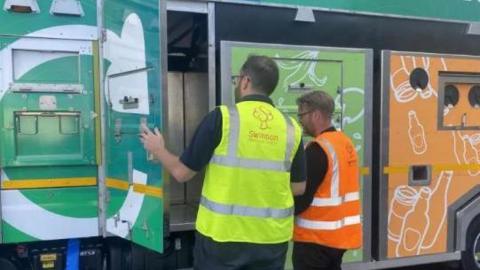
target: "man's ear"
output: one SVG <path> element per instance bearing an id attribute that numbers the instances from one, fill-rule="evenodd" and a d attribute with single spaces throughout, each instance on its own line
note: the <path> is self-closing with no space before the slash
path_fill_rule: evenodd
<path id="1" fill-rule="evenodd" d="M 244 76 L 242 80 L 242 87 L 245 91 L 247 89 L 249 84 L 251 84 L 251 80 L 250 77 L 246 76 Z"/>

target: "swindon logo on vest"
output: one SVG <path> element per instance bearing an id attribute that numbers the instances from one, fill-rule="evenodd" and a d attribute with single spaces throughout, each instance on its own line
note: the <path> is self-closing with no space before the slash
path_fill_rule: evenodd
<path id="1" fill-rule="evenodd" d="M 277 143 L 279 139 L 277 135 L 269 133 L 268 132 L 271 128 L 270 123 L 274 118 L 273 114 L 270 110 L 263 106 L 258 107 L 254 108 L 252 115 L 257 120 L 259 124 L 257 130 L 249 130 L 249 140 L 253 141 L 273 144 Z"/>

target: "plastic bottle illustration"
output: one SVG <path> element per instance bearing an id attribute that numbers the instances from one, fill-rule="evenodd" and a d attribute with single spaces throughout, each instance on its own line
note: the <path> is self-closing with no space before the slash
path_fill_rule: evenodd
<path id="1" fill-rule="evenodd" d="M 413 188 L 408 186 L 402 185 L 403 186 L 398 186 L 395 190 L 393 199 L 391 200 L 390 209 L 388 220 L 388 238 L 393 241 L 397 243 L 400 241 L 401 232 L 405 219 L 409 212 L 413 211 L 415 204 L 418 198 L 418 192 Z"/>
<path id="2" fill-rule="evenodd" d="M 479 164 L 480 164 L 480 135 L 478 132 L 477 134 L 471 135 L 469 140 L 472 148 L 474 149 L 476 156 L 476 163 Z"/>
<path id="3" fill-rule="evenodd" d="M 463 164 L 464 162 L 463 153 L 464 145 L 464 141 L 462 133 L 459 131 L 452 131 L 453 148 L 454 154 L 458 164 Z"/>
<path id="4" fill-rule="evenodd" d="M 458 164 L 466 164 L 473 165 L 480 164 L 480 134 L 466 135 L 459 131 L 452 131 L 453 143 L 453 148 L 456 160 L 457 160 Z M 468 174 L 471 176 L 476 176 L 480 174 L 480 170 L 467 170 Z"/>
<path id="5" fill-rule="evenodd" d="M 431 194 L 430 188 L 426 187 L 422 187 L 420 190 L 417 202 L 413 211 L 409 212 L 405 219 L 399 242 L 396 248 L 396 255 L 399 257 L 404 257 L 418 255 L 421 250 L 421 245 L 426 234 L 426 232 L 430 224 L 429 209 L 429 201 Z"/>
<path id="6" fill-rule="evenodd" d="M 448 194 L 449 188 L 453 175 L 453 171 L 442 171 L 439 177 L 438 177 L 436 185 L 432 193 L 430 200 L 430 205 L 434 205 L 436 207 L 432 207 L 429 212 L 429 217 L 432 217 L 431 224 L 427 230 L 426 234 L 422 243 L 422 249 L 428 249 L 432 247 L 436 242 L 444 224 L 446 219 L 447 214 L 448 202 Z M 433 215 L 433 210 L 437 211 L 441 210 Z"/>
<path id="7" fill-rule="evenodd" d="M 470 136 L 470 141 L 473 147 L 476 151 L 477 152 L 477 156 L 480 156 L 480 133 L 477 133 Z"/>
<path id="8" fill-rule="evenodd" d="M 413 152 L 418 155 L 425 153 L 427 149 L 427 145 L 425 133 L 423 125 L 421 125 L 418 119 L 416 112 L 412 110 L 413 111 L 409 111 L 408 115 L 409 119 L 409 126 L 408 133 Z"/>
<path id="9" fill-rule="evenodd" d="M 468 136 L 463 136 L 462 138 L 464 146 L 464 151 L 463 156 L 464 154 L 464 160 L 466 163 L 467 164 L 473 164 L 477 163 L 477 153 L 476 149 L 472 145 L 470 137 L 467 135 Z"/>
<path id="10" fill-rule="evenodd" d="M 480 164 L 480 159 L 478 150 L 480 150 L 480 143 L 475 135 L 473 136 L 464 135 L 462 138 L 464 147 L 463 152 L 463 156 L 465 164 L 469 164 L 473 165 L 476 164 Z M 468 170 L 469 175 L 474 176 L 479 175 L 480 171 L 474 170 Z"/>

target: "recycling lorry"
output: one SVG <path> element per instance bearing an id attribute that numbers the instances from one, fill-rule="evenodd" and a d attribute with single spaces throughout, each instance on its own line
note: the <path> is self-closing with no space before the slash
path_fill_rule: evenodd
<path id="1" fill-rule="evenodd" d="M 445 0 L 405 1 L 395 4 L 370 1 L 220 0 L 190 1 L 168 0 L 0 0 L 0 220 L 0 269 L 191 269 L 193 262 L 194 226 L 202 187 L 202 171 L 189 183 L 177 183 L 143 148 L 138 137 L 140 126 L 160 127 L 166 137 L 167 147 L 180 156 L 205 114 L 219 104 L 234 105 L 232 78 L 238 74 L 243 62 L 251 54 L 267 55 L 276 61 L 280 74 L 278 85 L 271 97 L 278 109 L 293 116 L 297 113 L 296 98 L 309 91 L 324 90 L 334 97 L 336 109 L 331 123 L 351 137 L 360 160 L 363 237 L 362 249 L 349 251 L 344 257 L 344 269 L 381 269 L 444 262 L 468 269 L 480 269 L 480 133 L 480 5 L 479 1 Z"/>

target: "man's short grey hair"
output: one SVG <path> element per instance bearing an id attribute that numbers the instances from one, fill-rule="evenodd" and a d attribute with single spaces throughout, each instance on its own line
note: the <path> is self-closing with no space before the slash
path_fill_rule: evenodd
<path id="1" fill-rule="evenodd" d="M 305 94 L 298 98 L 296 102 L 299 107 L 307 108 L 309 110 L 318 110 L 322 112 L 327 118 L 332 118 L 333 113 L 335 108 L 335 104 L 333 98 L 329 94 L 324 91 L 314 91 Z"/>

